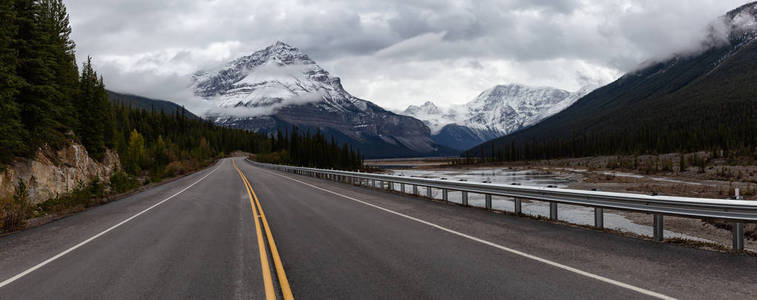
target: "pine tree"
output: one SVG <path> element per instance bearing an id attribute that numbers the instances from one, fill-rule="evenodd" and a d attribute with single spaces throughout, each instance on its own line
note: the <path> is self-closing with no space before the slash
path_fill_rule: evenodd
<path id="1" fill-rule="evenodd" d="M 17 100 L 20 110 L 21 122 L 28 131 L 28 139 L 29 151 L 33 151 L 38 147 L 45 145 L 59 147 L 66 143 L 67 138 L 66 134 L 70 129 L 72 110 L 67 100 L 65 84 L 70 79 L 64 78 L 61 64 L 57 58 L 68 55 L 72 57 L 72 49 L 67 50 L 59 41 L 69 39 L 67 34 L 70 30 L 64 6 L 58 1 L 15 0 L 16 22 L 18 31 L 14 46 L 18 51 L 17 73 L 22 80 L 20 85 Z M 66 64 L 72 69 L 74 65 Z"/>
<path id="2" fill-rule="evenodd" d="M 41 12 L 39 23 L 44 25 L 43 27 L 49 39 L 47 43 L 50 49 L 50 58 L 54 75 L 56 88 L 61 92 L 60 100 L 56 105 L 59 109 L 59 121 L 68 128 L 74 128 L 76 120 L 75 111 L 73 103 L 75 96 L 76 98 L 79 83 L 78 78 L 79 75 L 75 58 L 75 43 L 70 39 L 71 29 L 69 21 L 69 17 L 65 6 L 61 0 L 40 0 Z"/>
<path id="3" fill-rule="evenodd" d="M 85 147 L 93 158 L 101 160 L 105 152 L 105 120 L 110 118 L 109 103 L 102 103 L 108 99 L 101 99 L 105 94 L 96 73 L 92 68 L 91 57 L 84 65 L 81 76 L 79 80 L 79 93 L 76 106 L 77 107 L 78 123 L 77 134 Z"/>
<path id="4" fill-rule="evenodd" d="M 16 100 L 18 93 L 19 78 L 16 75 L 17 52 L 14 48 L 14 40 L 17 34 L 15 12 L 12 1 L 2 1 L 0 4 L 0 165 L 10 162 L 14 156 L 24 153 L 23 149 L 24 147 L 23 138 L 25 133 L 21 125 L 18 106 Z"/>

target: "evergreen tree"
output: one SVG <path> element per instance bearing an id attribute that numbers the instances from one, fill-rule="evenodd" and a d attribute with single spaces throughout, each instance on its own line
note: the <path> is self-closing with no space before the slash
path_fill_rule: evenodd
<path id="1" fill-rule="evenodd" d="M 0 4 L 0 166 L 11 161 L 13 157 L 24 153 L 23 149 L 24 145 L 23 140 L 25 133 L 21 125 L 18 106 L 16 100 L 18 93 L 19 78 L 16 75 L 17 53 L 14 47 L 14 40 L 17 34 L 17 30 L 14 6 L 12 1 L 2 1 Z"/>
<path id="2" fill-rule="evenodd" d="M 76 132 L 85 147 L 93 158 L 98 159 L 102 159 L 106 148 L 106 134 L 109 139 L 107 143 L 112 145 L 112 127 L 110 105 L 107 98 L 107 94 L 102 83 L 102 79 L 98 79 L 96 72 L 93 69 L 90 57 L 84 65 L 79 83 L 77 102 L 78 127 Z"/>
<path id="3" fill-rule="evenodd" d="M 17 74 L 22 79 L 17 100 L 20 110 L 21 122 L 28 131 L 28 150 L 33 151 L 37 148 L 46 144 L 55 147 L 59 147 L 66 143 L 66 134 L 70 129 L 72 109 L 66 93 L 71 92 L 70 79 L 62 74 L 76 74 L 75 65 L 66 63 L 66 67 L 73 69 L 65 71 L 58 58 L 66 56 L 73 60 L 73 48 L 67 49 L 60 41 L 67 40 L 70 29 L 64 6 L 58 1 L 15 0 L 17 35 L 14 46 L 18 52 Z"/>

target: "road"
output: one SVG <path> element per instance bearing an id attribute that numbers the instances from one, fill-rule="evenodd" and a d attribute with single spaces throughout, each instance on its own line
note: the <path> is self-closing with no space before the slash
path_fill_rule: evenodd
<path id="1" fill-rule="evenodd" d="M 636 239 L 603 232 L 495 213 L 258 168 L 239 158 L 225 159 L 205 170 L 109 204 L 18 233 L 0 237 L 0 299 L 261 299 L 286 296 L 289 289 L 295 298 L 338 299 L 371 298 L 396 299 L 585 298 L 757 298 L 757 257 L 728 254 Z"/>

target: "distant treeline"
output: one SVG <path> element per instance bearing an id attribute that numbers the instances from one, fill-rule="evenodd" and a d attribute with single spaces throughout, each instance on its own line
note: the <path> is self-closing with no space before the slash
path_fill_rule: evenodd
<path id="1" fill-rule="evenodd" d="M 356 170 L 363 167 L 363 157 L 359 150 L 354 149 L 347 144 L 339 145 L 332 135 L 329 141 L 319 130 L 312 134 L 308 131 L 303 133 L 296 127 L 293 127 L 291 131 L 287 130 L 284 132 L 277 130 L 276 134 L 270 136 L 270 140 L 272 153 L 257 155 L 257 160 L 262 162 L 279 163 L 308 167 L 323 168 L 334 168 L 346 170 Z"/>
<path id="2" fill-rule="evenodd" d="M 193 119 L 187 117 L 179 110 L 172 114 L 167 114 L 162 111 L 148 111 L 141 109 L 135 109 L 125 105 L 113 104 L 113 138 L 105 143 L 112 146 L 118 153 L 124 170 L 129 174 L 145 174 L 160 178 L 173 175 L 197 168 L 204 162 L 236 150 L 251 152 L 264 152 L 271 148 L 266 136 L 239 129 L 235 129 L 217 126 L 208 121 Z"/>
<path id="3" fill-rule="evenodd" d="M 699 151 L 723 152 L 729 155 L 746 156 L 754 155 L 757 159 L 757 123 L 755 123 L 757 111 L 754 106 L 746 107 L 737 114 L 730 115 L 739 120 L 720 119 L 721 124 L 714 124 L 709 128 L 687 128 L 677 129 L 665 127 L 659 128 L 648 127 L 631 130 L 606 131 L 601 133 L 574 135 L 566 138 L 554 137 L 535 138 L 525 141 L 511 140 L 507 143 L 491 142 L 464 153 L 462 157 L 482 159 L 488 161 L 513 161 L 623 154 L 627 155 L 672 153 L 679 152 L 687 153 Z"/>
<path id="4" fill-rule="evenodd" d="M 500 138 L 489 141 L 466 152 L 464 156 L 485 158 L 491 160 L 525 160 L 606 155 L 632 155 L 636 154 L 689 153 L 698 151 L 723 152 L 725 156 L 751 156 L 757 159 L 757 74 L 757 43 L 752 42 L 739 46 L 729 44 L 716 47 L 696 56 L 673 59 L 629 74 L 587 95 L 563 111 L 532 126 Z"/>

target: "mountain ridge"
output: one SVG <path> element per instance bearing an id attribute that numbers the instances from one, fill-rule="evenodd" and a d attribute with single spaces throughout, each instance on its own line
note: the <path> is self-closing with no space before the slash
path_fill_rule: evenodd
<path id="1" fill-rule="evenodd" d="M 595 86 L 587 86 L 575 92 L 571 92 L 551 87 L 536 87 L 520 84 L 500 84 L 483 91 L 474 99 L 462 105 L 454 105 L 445 109 L 439 108 L 430 100 L 419 106 L 411 105 L 401 113 L 421 120 L 431 129 L 432 137 L 437 143 L 464 150 L 487 141 L 516 131 L 532 125 L 572 104 L 579 98 L 592 90 Z"/>
<path id="2" fill-rule="evenodd" d="M 468 155 L 495 155 L 510 159 L 528 159 L 573 156 L 588 156 L 601 154 L 694 151 L 709 149 L 727 149 L 753 144 L 757 127 L 757 72 L 757 1 L 731 11 L 716 21 L 726 25 L 729 31 L 717 33 L 715 26 L 704 36 L 703 45 L 710 45 L 695 54 L 673 54 L 672 58 L 649 65 L 624 75 L 615 81 L 588 94 L 566 109 L 531 127 L 475 147 L 468 151 Z M 725 42 L 715 44 L 713 38 L 719 39 L 726 38 Z M 488 153 L 493 149 L 498 153 Z"/>
<path id="3" fill-rule="evenodd" d="M 155 99 L 129 94 L 116 92 L 108 90 L 107 92 L 112 103 L 143 109 L 149 111 L 155 110 L 162 111 L 167 114 L 172 114 L 178 111 L 182 112 L 191 119 L 203 119 L 181 106 L 171 101 Z"/>
<path id="4" fill-rule="evenodd" d="M 342 87 L 340 79 L 322 68 L 299 49 L 282 42 L 278 42 L 250 55 L 241 57 L 213 70 L 195 72 L 192 88 L 194 94 L 213 104 L 214 108 L 206 112 L 205 117 L 214 120 L 217 124 L 268 133 L 296 126 L 306 130 L 326 132 L 333 135 L 341 142 L 349 143 L 359 148 L 368 157 L 430 156 L 455 154 L 455 150 L 435 144 L 431 138 L 429 130 L 422 122 L 414 118 L 393 113 L 369 101 L 352 96 Z"/>

